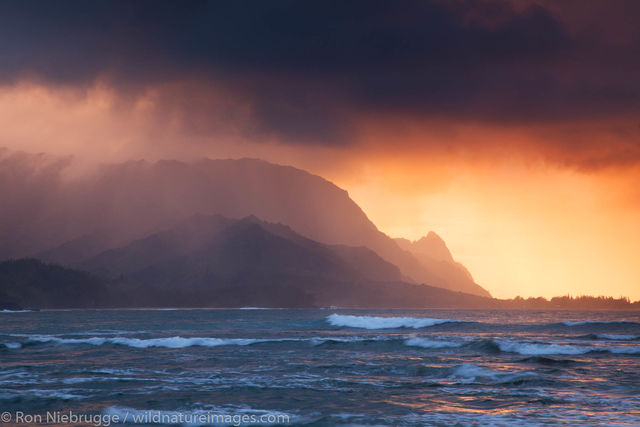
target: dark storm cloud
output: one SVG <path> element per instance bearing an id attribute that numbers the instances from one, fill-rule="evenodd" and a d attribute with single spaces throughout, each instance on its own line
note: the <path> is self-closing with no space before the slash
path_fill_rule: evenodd
<path id="1" fill-rule="evenodd" d="M 299 142 L 339 143 L 351 117 L 361 112 L 387 112 L 420 117 L 424 116 L 506 122 L 573 120 L 637 112 L 640 108 L 639 47 L 638 32 L 610 41 L 608 31 L 615 32 L 617 22 L 603 22 L 576 32 L 550 9 L 534 3 L 519 8 L 507 1 L 239 1 L 109 1 L 7 1 L 0 3 L 0 78 L 9 83 L 20 78 L 32 78 L 55 84 L 89 85 L 99 77 L 128 92 L 161 83 L 189 79 L 201 85 L 222 85 L 251 104 L 258 133 L 270 132 Z M 632 1 L 607 2 L 614 9 L 640 16 Z M 584 9 L 599 2 L 571 4 Z"/>

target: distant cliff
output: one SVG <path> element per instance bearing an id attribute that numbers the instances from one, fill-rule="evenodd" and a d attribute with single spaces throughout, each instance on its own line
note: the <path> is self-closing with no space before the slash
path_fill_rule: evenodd
<path id="1" fill-rule="evenodd" d="M 488 299 L 429 286 L 406 283 L 400 270 L 367 248 L 342 245 L 328 245 L 306 238 L 284 225 L 265 222 L 253 216 L 236 220 L 217 215 L 197 215 L 168 229 L 148 235 L 122 246 L 104 251 L 80 263 L 78 271 L 33 260 L 23 260 L 0 263 L 0 303 L 7 307 L 61 308 L 77 307 L 236 307 L 252 305 L 270 307 L 409 307 L 478 306 L 487 304 Z"/>
<path id="2" fill-rule="evenodd" d="M 365 280 L 352 280 L 358 274 L 352 270 L 340 279 L 341 274 L 333 278 L 312 274 L 312 281 L 300 281 L 300 276 L 286 271 L 286 266 L 269 263 L 271 273 L 280 275 L 277 282 L 263 281 L 236 283 L 231 287 L 219 285 L 225 281 L 201 282 L 193 281 L 185 288 L 182 281 L 158 283 L 135 283 L 125 276 L 99 278 L 92 274 L 30 259 L 0 262 L 0 310 L 90 308 L 173 307 L 242 307 L 246 306 L 311 308 L 331 306 L 371 308 L 463 308 L 486 309 L 581 310 L 640 310 L 640 302 L 631 303 L 627 298 L 583 297 L 560 297 L 549 300 L 539 298 L 500 300 L 453 292 L 440 288 L 396 282 L 376 282 Z M 220 271 L 227 275 L 234 270 L 234 266 Z M 247 240 L 238 247 L 252 243 Z M 340 264 L 340 260 L 326 261 Z M 280 280 L 287 276 L 294 280 Z M 339 271 L 335 269 L 331 276 Z"/>
<path id="3" fill-rule="evenodd" d="M 6 208 L 0 211 L 0 259 L 32 256 L 50 262 L 74 265 L 107 249 L 124 245 L 140 237 L 172 226 L 195 214 L 220 214 L 230 218 L 240 218 L 253 215 L 270 222 L 286 224 L 305 237 L 330 245 L 365 246 L 400 269 L 406 281 L 487 296 L 483 288 L 469 286 L 467 278 L 453 276 L 445 277 L 378 230 L 346 192 L 323 178 L 292 167 L 276 165 L 255 159 L 225 160 L 202 160 L 190 163 L 175 161 L 132 161 L 120 164 L 105 165 L 90 174 L 81 174 L 74 171 L 73 160 L 40 155 L 4 152 L 0 157 L 0 194 Z"/>
<path id="4" fill-rule="evenodd" d="M 0 262 L 0 309 L 41 308 L 62 308 L 79 307 L 86 308 L 105 307 L 113 301 L 113 296 L 106 282 L 89 273 L 59 266 L 46 264 L 34 259 L 22 259 Z"/>
<path id="5" fill-rule="evenodd" d="M 444 240 L 434 232 L 430 231 L 425 237 L 413 242 L 406 239 L 395 239 L 396 243 L 403 249 L 411 253 L 421 264 L 425 269 L 440 278 L 439 283 L 448 283 L 452 285 L 448 286 L 464 292 L 490 297 L 489 293 L 475 282 L 469 271 L 460 263 L 455 261 Z"/>

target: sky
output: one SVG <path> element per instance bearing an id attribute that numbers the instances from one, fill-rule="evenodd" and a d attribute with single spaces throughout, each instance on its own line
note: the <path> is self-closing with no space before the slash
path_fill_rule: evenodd
<path id="1" fill-rule="evenodd" d="M 497 297 L 602 294 L 640 299 L 640 36 L 640 1 L 547 0 L 297 1 L 62 1 L 8 1 L 0 2 L 0 147 L 73 156 L 90 164 L 134 159 L 255 157 L 316 172 L 344 188 L 381 230 L 392 236 L 418 239 L 432 229 L 444 238 L 456 258 L 469 268 L 477 282 Z"/>

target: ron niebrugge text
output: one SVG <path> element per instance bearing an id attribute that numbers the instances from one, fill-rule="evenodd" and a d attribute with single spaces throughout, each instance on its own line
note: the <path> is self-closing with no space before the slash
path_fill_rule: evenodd
<path id="1" fill-rule="evenodd" d="M 81 424 L 99 427 L 106 427 L 112 424 L 126 423 L 141 424 L 202 424 L 213 425 L 217 424 L 237 426 L 255 424 L 290 424 L 290 416 L 281 413 L 267 414 L 217 414 L 209 412 L 202 412 L 194 413 L 188 412 L 140 411 L 136 410 L 130 412 L 126 410 L 118 413 L 95 414 L 79 413 L 71 411 L 50 411 L 43 414 L 32 414 L 19 411 L 13 412 L 3 412 L 0 416 L 0 423 L 39 424 L 54 424 L 58 425 L 67 424 Z"/>
<path id="2" fill-rule="evenodd" d="M 123 417 L 119 414 L 94 414 L 78 413 L 71 411 L 49 411 L 43 414 L 38 414 L 26 413 L 21 411 L 17 411 L 13 413 L 5 412 L 0 416 L 0 420 L 4 423 L 37 424 L 84 424 L 97 427 L 108 426 L 114 423 L 123 422 Z"/>

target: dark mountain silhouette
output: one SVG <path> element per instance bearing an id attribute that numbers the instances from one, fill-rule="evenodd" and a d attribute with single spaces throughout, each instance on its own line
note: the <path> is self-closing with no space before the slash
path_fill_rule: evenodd
<path id="1" fill-rule="evenodd" d="M 434 232 L 429 232 L 426 236 L 416 241 L 412 242 L 407 239 L 395 239 L 398 245 L 403 249 L 408 251 L 423 265 L 426 270 L 439 277 L 440 281 L 434 283 L 440 283 L 444 282 L 454 284 L 456 284 L 448 287 L 454 287 L 463 292 L 486 296 L 490 296 L 490 294 L 476 283 L 468 270 L 460 263 L 455 261 L 447 246 L 443 239 Z"/>
<path id="2" fill-rule="evenodd" d="M 639 310 L 640 301 L 632 302 L 626 298 L 597 297 L 585 296 L 573 298 L 567 296 L 550 299 L 537 298 L 502 300 L 449 291 L 441 288 L 397 282 L 352 281 L 338 282 L 317 279 L 304 283 L 253 283 L 247 286 L 182 289 L 179 283 L 175 288 L 136 284 L 122 280 L 109 280 L 84 272 L 56 265 L 46 264 L 34 259 L 22 259 L 0 262 L 0 310 L 83 308 L 170 307 L 232 307 L 253 306 L 276 307 L 321 307 L 330 301 L 331 305 L 343 307 L 392 308 L 462 308 L 560 310 L 574 309 L 587 310 Z"/>
<path id="3" fill-rule="evenodd" d="M 486 295 L 485 290 L 469 287 L 467 281 L 459 283 L 451 278 L 446 279 L 430 269 L 386 235 L 378 230 L 346 192 L 323 178 L 292 167 L 276 165 L 253 159 L 229 160 L 202 160 L 191 163 L 176 161 L 161 161 L 153 163 L 138 161 L 102 166 L 98 171 L 78 177 L 73 174 L 72 160 L 46 156 L 0 152 L 0 195 L 10 208 L 0 212 L 0 259 L 34 256 L 48 261 L 71 265 L 87 259 L 104 250 L 121 246 L 133 240 L 172 226 L 197 213 L 223 215 L 232 219 L 255 215 L 267 221 L 286 224 L 298 233 L 321 243 L 369 247 L 381 257 L 399 268 L 407 281 Z"/>
<path id="4" fill-rule="evenodd" d="M 205 289 L 270 285 L 280 283 L 343 283 L 377 281 L 382 282 L 401 282 L 402 276 L 398 268 L 382 259 L 368 248 L 325 245 L 303 237 L 284 225 L 267 223 L 253 216 L 238 220 L 230 220 L 219 215 L 211 216 L 198 215 L 171 229 L 150 235 L 120 248 L 108 250 L 82 263 L 82 268 L 111 277 L 123 277 L 131 282 L 168 289 Z"/>
<path id="5" fill-rule="evenodd" d="M 122 247 L 108 250 L 82 263 L 91 273 L 45 264 L 35 260 L 8 261 L 0 264 L 0 307 L 62 308 L 69 307 L 232 307 L 252 305 L 270 307 L 409 307 L 482 306 L 488 304 L 488 299 L 429 286 L 410 284 L 401 281 L 402 275 L 397 267 L 385 261 L 368 248 L 321 244 L 300 235 L 287 226 L 264 222 L 252 216 L 238 221 L 216 216 L 196 216 L 170 229 L 152 234 Z"/>
<path id="6" fill-rule="evenodd" d="M 21 259 L 0 262 L 0 309 L 43 308 L 64 308 L 79 307 L 86 308 L 103 307 L 113 300 L 107 283 L 93 275 L 56 265 L 45 264 L 35 259 Z"/>

